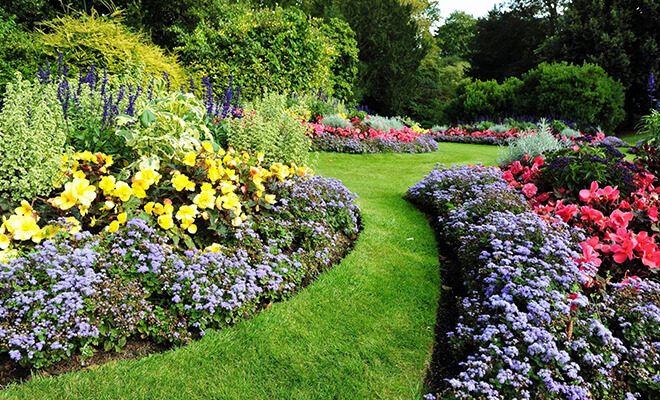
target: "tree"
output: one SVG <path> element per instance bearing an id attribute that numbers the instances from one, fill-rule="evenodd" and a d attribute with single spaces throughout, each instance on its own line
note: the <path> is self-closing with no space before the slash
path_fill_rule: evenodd
<path id="1" fill-rule="evenodd" d="M 455 11 L 446 19 L 443 25 L 438 28 L 435 36 L 443 57 L 454 57 L 462 60 L 466 60 L 470 58 L 472 51 L 472 43 L 476 34 L 477 24 L 477 20 L 471 15 L 461 11 Z"/>
<path id="2" fill-rule="evenodd" d="M 646 113 L 651 105 L 645 89 L 651 72 L 660 70 L 660 30 L 657 25 L 660 20 L 660 2 L 656 0 L 574 0 L 567 8 L 557 33 L 547 40 L 540 51 L 547 59 L 580 62 L 585 61 L 597 64 L 604 68 L 609 75 L 621 81 L 626 89 L 626 109 L 630 117 L 629 122 L 632 126 L 638 116 Z"/>
<path id="3" fill-rule="evenodd" d="M 484 80 L 492 79 L 503 80 L 510 76 L 518 76 L 536 66 L 541 60 L 535 50 L 542 44 L 550 32 L 550 24 L 547 19 L 515 11 L 504 11 L 495 9 L 489 12 L 487 17 L 478 20 L 473 44 L 472 55 L 469 60 L 472 66 L 470 74 L 475 77 Z"/>

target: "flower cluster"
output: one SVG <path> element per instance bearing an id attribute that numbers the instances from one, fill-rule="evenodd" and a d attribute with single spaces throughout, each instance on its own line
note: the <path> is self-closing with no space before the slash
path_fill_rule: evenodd
<path id="1" fill-rule="evenodd" d="M 84 231 L 80 233 L 64 220 L 57 222 L 61 228 L 57 235 L 40 243 L 29 253 L 0 264 L 0 351 L 20 365 L 41 368 L 78 354 L 83 360 L 99 349 L 120 351 L 129 340 L 138 338 L 166 345 L 179 345 L 203 335 L 207 329 L 220 328 L 257 310 L 261 305 L 286 297 L 342 257 L 359 229 L 359 211 L 355 203 L 355 196 L 337 181 L 316 177 L 296 177 L 273 182 L 280 200 L 266 212 L 254 216 L 256 224 L 241 224 L 225 235 L 221 243 L 213 243 L 203 250 L 196 248 L 182 250 L 168 231 L 154 226 L 149 217 L 128 219 L 123 228 L 115 232 L 105 228 L 95 235 Z M 289 174 L 276 169 L 273 174 Z M 168 207 L 161 204 L 166 216 Z"/>
<path id="2" fill-rule="evenodd" d="M 584 230 L 588 238 L 581 242 L 582 255 L 578 260 L 580 264 L 587 264 L 599 267 L 599 274 L 587 285 L 601 287 L 609 280 L 620 281 L 629 276 L 647 277 L 654 274 L 660 266 L 660 252 L 655 234 L 658 226 L 658 209 L 660 205 L 660 191 L 655 186 L 655 177 L 610 152 L 601 154 L 599 149 L 576 148 L 532 160 L 526 158 L 508 165 L 504 170 L 503 177 L 511 186 L 520 190 L 529 201 L 536 212 L 545 218 L 557 219 Z M 588 183 L 588 188 L 580 188 Z"/>
<path id="3" fill-rule="evenodd" d="M 560 221 L 548 221 L 537 214 L 523 201 L 526 196 L 505 182 L 496 168 L 461 167 L 435 170 L 408 191 L 408 197 L 438 218 L 438 228 L 455 252 L 461 269 L 448 272 L 460 275 L 465 287 L 455 289 L 462 297 L 458 299 L 458 322 L 447 334 L 450 345 L 458 360 L 452 375 L 442 382 L 436 382 L 438 393 L 454 398 L 589 399 L 652 398 L 660 392 L 660 352 L 657 345 L 660 341 L 660 285 L 647 279 L 631 277 L 617 283 L 608 283 L 597 292 L 584 290 L 585 286 L 596 273 L 596 265 L 589 262 L 580 263 L 579 243 L 581 232 Z M 603 190 L 599 195 L 612 196 L 612 190 Z M 488 201 L 481 201 L 482 194 Z"/>
<path id="4" fill-rule="evenodd" d="M 316 151 L 327 151 L 351 153 L 405 152 L 410 153 L 419 153 L 436 151 L 438 147 L 434 140 L 427 136 L 427 131 L 416 126 L 412 128 L 405 126 L 401 129 L 394 129 L 384 130 L 371 127 L 361 119 L 356 117 L 351 122 L 351 127 L 334 127 L 323 124 L 320 120 L 309 124 L 313 147 Z"/>
<path id="5" fill-rule="evenodd" d="M 504 132 L 495 132 L 487 129 L 485 130 L 469 130 L 457 127 L 453 127 L 443 131 L 435 132 L 430 133 L 436 141 L 443 142 L 476 143 L 483 144 L 488 144 L 501 145 L 506 144 L 509 140 L 517 138 L 523 133 L 514 128 L 512 128 Z"/>

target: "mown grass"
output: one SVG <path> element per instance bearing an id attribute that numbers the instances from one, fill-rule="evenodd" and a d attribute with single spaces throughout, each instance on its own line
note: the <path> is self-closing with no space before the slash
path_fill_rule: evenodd
<path id="1" fill-rule="evenodd" d="M 14 385 L 0 392 L 0 398 L 9 399 L 418 399 L 422 390 L 423 380 L 431 352 L 439 284 L 438 261 L 434 236 L 423 215 L 401 198 L 407 187 L 420 179 L 437 163 L 493 163 L 497 156 L 497 147 L 459 144 L 442 144 L 438 153 L 416 155 L 402 154 L 354 155 L 323 153 L 318 155 L 317 172 L 325 176 L 339 178 L 352 190 L 359 193 L 365 228 L 352 252 L 337 266 L 293 298 L 231 328 L 210 333 L 203 339 L 185 347 L 135 360 L 109 363 L 98 367 L 55 377 L 37 377 L 26 383 Z"/>

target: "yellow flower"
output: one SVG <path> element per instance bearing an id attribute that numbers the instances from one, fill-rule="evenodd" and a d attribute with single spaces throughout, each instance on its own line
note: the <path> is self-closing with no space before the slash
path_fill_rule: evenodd
<path id="1" fill-rule="evenodd" d="M 234 227 L 238 227 L 238 226 L 242 225 L 243 220 L 242 220 L 240 216 L 238 216 L 232 219 L 232 224 Z"/>
<path id="2" fill-rule="evenodd" d="M 79 203 L 85 207 L 90 207 L 92 202 L 96 197 L 96 190 L 95 186 L 91 185 L 87 179 L 75 178 L 72 183 L 71 188 L 75 198 Z"/>
<path id="3" fill-rule="evenodd" d="M 184 157 L 182 162 L 183 162 L 184 165 L 191 166 L 195 166 L 196 164 L 196 157 L 197 157 L 196 153 L 192 152 L 188 152 Z"/>
<path id="4" fill-rule="evenodd" d="M 170 180 L 177 191 L 184 191 L 182 190 L 195 191 L 195 183 L 190 181 L 186 175 L 180 173 L 176 173 L 174 177 Z"/>
<path id="5" fill-rule="evenodd" d="M 120 223 L 116 220 L 114 221 L 113 221 L 105 228 L 107 232 L 112 233 L 117 232 L 120 227 Z"/>
<path id="6" fill-rule="evenodd" d="M 74 217 L 67 217 L 65 220 L 68 225 L 68 228 L 69 232 L 74 233 L 79 233 L 82 229 L 80 221 L 79 221 Z"/>
<path id="7" fill-rule="evenodd" d="M 23 215 L 28 216 L 32 215 L 34 212 L 33 208 L 31 206 L 27 201 L 23 200 L 21 202 L 21 206 L 15 209 L 15 213 L 19 215 Z"/>
<path id="8" fill-rule="evenodd" d="M 5 250 L 9 247 L 11 243 L 11 239 L 7 235 L 3 234 L 0 234 L 0 250 Z"/>
<path id="9" fill-rule="evenodd" d="M 289 176 L 289 170 L 287 167 L 280 163 L 275 163 L 271 165 L 270 170 L 280 181 L 282 181 Z"/>
<path id="10" fill-rule="evenodd" d="M 210 181 L 214 183 L 219 180 L 221 179 L 224 174 L 224 169 L 221 167 L 216 166 L 214 163 L 209 166 L 207 176 Z"/>
<path id="11" fill-rule="evenodd" d="M 37 223 L 36 219 L 31 216 L 17 215 L 12 215 L 5 223 L 7 230 L 11 233 L 14 240 L 23 240 L 21 241 L 29 240 L 36 234 L 41 230 Z"/>
<path id="12" fill-rule="evenodd" d="M 204 141 L 203 143 L 202 141 L 202 146 L 205 151 L 211 153 L 213 152 L 213 145 L 212 143 L 208 141 Z"/>
<path id="13" fill-rule="evenodd" d="M 180 207 L 176 215 L 176 219 L 181 221 L 182 228 L 187 229 L 194 224 L 197 213 L 197 206 L 193 205 L 185 205 Z"/>
<path id="14" fill-rule="evenodd" d="M 215 194 L 215 190 L 209 187 L 205 188 L 203 185 L 201 193 L 195 196 L 192 202 L 202 209 L 213 208 L 216 200 Z"/>
<path id="15" fill-rule="evenodd" d="M 159 226 L 163 229 L 168 230 L 174 227 L 174 222 L 172 218 L 171 214 L 165 214 L 158 217 L 158 222 Z"/>
<path id="16" fill-rule="evenodd" d="M 71 182 L 70 182 L 65 185 L 65 190 L 61 194 L 61 195 L 55 198 L 48 200 L 53 206 L 62 210 L 67 210 L 73 207 L 76 203 L 76 199 L 74 196 L 72 191 L 70 190 Z"/>
<path id="17" fill-rule="evenodd" d="M 153 202 L 149 202 L 144 206 L 144 210 L 147 214 L 152 215 L 153 211 L 154 211 L 154 207 L 155 203 Z"/>
<path id="18" fill-rule="evenodd" d="M 126 182 L 120 181 L 116 183 L 116 186 L 113 192 L 114 196 L 119 198 L 122 202 L 125 202 L 129 200 L 132 194 L 132 189 Z"/>
<path id="19" fill-rule="evenodd" d="M 115 189 L 116 180 L 114 176 L 104 176 L 100 181 L 98 185 L 101 190 L 103 191 L 104 195 L 108 196 L 112 194 L 114 189 Z"/>
<path id="20" fill-rule="evenodd" d="M 276 200 L 276 196 L 273 194 L 267 194 L 264 196 L 264 200 L 265 200 L 267 204 L 275 204 Z"/>
<path id="21" fill-rule="evenodd" d="M 190 234 L 195 234 L 197 231 L 197 225 L 195 224 L 191 224 L 187 229 Z"/>
<path id="22" fill-rule="evenodd" d="M 240 200 L 236 194 L 230 193 L 231 194 L 224 195 L 220 197 L 216 200 L 216 206 L 220 209 L 224 208 L 228 210 L 240 208 Z"/>
<path id="23" fill-rule="evenodd" d="M 125 212 L 123 212 L 117 215 L 117 221 L 121 224 L 122 224 L 126 223 L 127 219 L 127 213 Z"/>
<path id="24" fill-rule="evenodd" d="M 226 194 L 231 193 L 236 189 L 236 186 L 229 182 L 222 182 L 219 184 L 222 194 Z"/>
<path id="25" fill-rule="evenodd" d="M 207 252 L 221 252 L 223 247 L 219 244 L 218 243 L 214 243 L 211 245 L 206 247 L 205 250 Z"/>
<path id="26" fill-rule="evenodd" d="M 74 178 L 82 179 L 86 179 L 86 177 L 85 173 L 79 170 L 73 173 Z"/>
<path id="27" fill-rule="evenodd" d="M 111 201 L 105 201 L 103 206 L 101 209 L 104 211 L 110 210 L 114 209 L 115 205 L 115 203 Z"/>

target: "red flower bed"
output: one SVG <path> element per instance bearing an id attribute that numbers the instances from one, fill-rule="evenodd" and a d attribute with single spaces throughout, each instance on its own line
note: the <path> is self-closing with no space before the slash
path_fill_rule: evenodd
<path id="1" fill-rule="evenodd" d="M 531 204 L 535 212 L 549 220 L 555 219 L 583 229 L 587 238 L 580 243 L 582 254 L 578 261 L 585 269 L 598 267 L 598 273 L 595 278 L 587 278 L 585 286 L 597 288 L 602 287 L 610 280 L 618 282 L 644 277 L 655 277 L 660 268 L 660 252 L 656 232 L 660 232 L 658 221 L 658 210 L 660 206 L 660 187 L 656 187 L 657 181 L 655 176 L 641 169 L 633 175 L 632 187 L 622 191 L 618 186 L 603 185 L 593 180 L 589 188 L 583 188 L 576 197 L 574 191 L 561 187 L 548 188 L 544 178 L 549 167 L 543 157 L 537 157 L 532 160 L 527 157 L 503 168 L 503 177 L 512 186 L 519 189 Z M 585 277 L 594 275 L 585 271 Z M 563 173 L 572 173 L 568 169 Z"/>
<path id="2" fill-rule="evenodd" d="M 379 139 L 397 141 L 408 143 L 417 139 L 424 134 L 415 131 L 409 127 L 405 127 L 399 130 L 391 129 L 387 131 L 372 128 L 363 123 L 358 117 L 351 120 L 353 127 L 343 128 L 337 128 L 320 123 L 320 117 L 317 122 L 307 124 L 311 127 L 313 136 L 321 136 L 325 134 L 330 134 L 346 138 L 350 138 L 360 140 L 375 139 Z"/>

